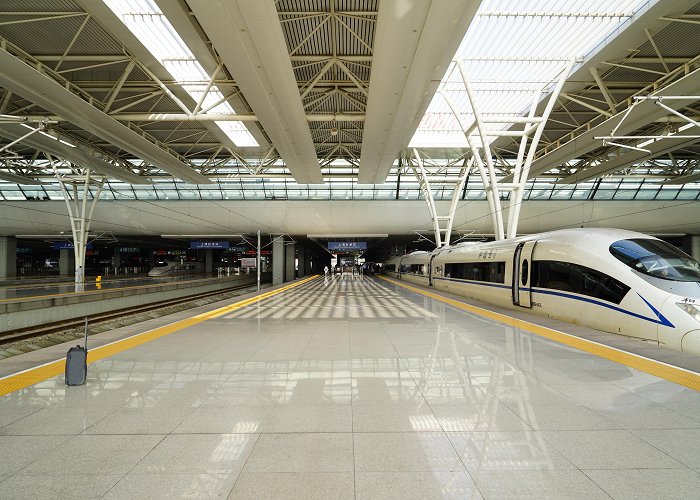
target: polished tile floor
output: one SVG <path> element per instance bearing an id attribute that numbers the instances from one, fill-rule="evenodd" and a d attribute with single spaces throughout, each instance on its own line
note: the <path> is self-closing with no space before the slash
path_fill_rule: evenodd
<path id="1" fill-rule="evenodd" d="M 463 311 L 373 278 L 317 280 L 234 312 L 169 335 L 91 365 L 87 386 L 66 388 L 61 376 L 0 399 L 0 498 L 282 498 L 286 499 L 575 498 L 587 499 L 698 498 L 700 490 L 700 393 Z"/>

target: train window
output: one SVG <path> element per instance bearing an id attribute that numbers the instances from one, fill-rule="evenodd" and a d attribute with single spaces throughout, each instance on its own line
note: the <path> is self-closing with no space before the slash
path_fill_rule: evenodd
<path id="1" fill-rule="evenodd" d="M 531 282 L 531 286 L 571 292 L 592 297 L 619 304 L 630 289 L 628 286 L 612 277 L 593 269 L 572 263 L 556 261 L 533 261 L 533 266 Z"/>
<path id="2" fill-rule="evenodd" d="M 424 267 L 426 267 L 422 264 L 412 264 L 408 265 L 403 265 L 402 268 L 402 272 L 406 273 L 423 275 L 424 274 Z"/>
<path id="3" fill-rule="evenodd" d="M 445 264 L 445 277 L 453 279 L 462 279 L 486 282 L 501 283 L 505 283 L 505 262 L 477 262 L 473 263 L 451 263 Z"/>
<path id="4" fill-rule="evenodd" d="M 700 263 L 672 245 L 664 241 L 651 239 L 632 239 L 617 241 L 610 246 L 611 254 L 626 265 L 644 274 L 667 280 L 696 282 L 700 281 Z"/>
<path id="5" fill-rule="evenodd" d="M 528 281 L 528 275 L 529 269 L 528 260 L 523 260 L 521 267 L 521 280 L 522 286 L 526 285 Z"/>

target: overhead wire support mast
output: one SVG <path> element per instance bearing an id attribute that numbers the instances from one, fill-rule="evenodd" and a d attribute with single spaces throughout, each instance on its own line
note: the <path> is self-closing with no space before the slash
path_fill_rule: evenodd
<path id="1" fill-rule="evenodd" d="M 532 102 L 527 115 L 508 119 L 501 118 L 493 119 L 482 118 L 474 91 L 471 86 L 463 61 L 458 59 L 454 61 L 459 71 L 474 119 L 473 123 L 467 126 L 462 115 L 463 111 L 458 109 L 454 102 L 445 90 L 439 90 L 457 120 L 471 150 L 483 183 L 489 205 L 496 240 L 516 237 L 520 212 L 525 186 L 538 145 L 548 119 L 565 82 L 577 60 L 571 57 L 566 63 L 556 78 L 534 92 Z M 513 176 L 513 182 L 508 184 L 498 184 L 490 145 L 492 137 L 519 137 L 520 141 Z M 490 130 L 485 127 L 490 123 L 523 124 L 523 130 Z M 511 192 L 507 225 L 504 224 L 501 200 L 501 191 Z M 537 117 L 537 109 L 542 99 L 542 94 L 556 82 L 546 101 L 543 111 Z M 477 145 L 472 134 L 476 131 L 481 144 Z"/>
<path id="2" fill-rule="evenodd" d="M 53 158 L 48 156 L 66 203 L 72 231 L 75 260 L 75 279 L 76 287 L 84 285 L 85 279 L 85 260 L 90 226 L 95 207 L 102 191 L 105 179 L 101 177 L 97 178 L 91 175 L 91 171 L 88 167 L 83 175 L 79 176 L 61 175 L 56 168 Z M 89 197 L 91 184 L 97 186 L 97 191 L 90 201 Z M 69 194 L 67 186 L 70 187 L 72 198 Z M 82 198 L 80 195 L 82 190 Z"/>
<path id="3" fill-rule="evenodd" d="M 409 162 L 419 183 L 425 201 L 428 206 L 432 221 L 436 247 L 446 246 L 450 244 L 451 234 L 455 215 L 458 202 L 466 181 L 472 162 L 465 158 L 458 175 L 454 177 L 438 177 L 429 173 L 419 152 L 416 148 L 412 148 L 412 155 L 416 164 Z M 452 184 L 451 200 L 447 215 L 440 215 L 433 195 L 431 182 L 442 184 Z"/>

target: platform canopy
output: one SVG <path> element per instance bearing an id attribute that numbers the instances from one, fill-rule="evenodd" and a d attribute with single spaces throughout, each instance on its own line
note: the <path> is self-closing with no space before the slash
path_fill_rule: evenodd
<path id="1" fill-rule="evenodd" d="M 88 167 L 107 178 L 102 197 L 117 199 L 417 199 L 421 188 L 405 167 L 412 148 L 417 146 L 443 176 L 456 176 L 470 152 L 454 114 L 443 97 L 448 93 L 465 122 L 471 119 L 462 77 L 454 61 L 462 61 L 482 113 L 498 122 L 497 130 L 512 130 L 529 106 L 533 87 L 550 88 L 568 59 L 576 62 L 548 119 L 529 177 L 563 183 L 591 182 L 613 174 L 622 179 L 641 177 L 662 184 L 698 182 L 697 100 L 671 98 L 698 96 L 699 4 L 693 0 L 380 0 L 271 0 L 249 1 L 201 0 L 7 0 L 0 3 L 0 200 L 55 198 L 55 171 L 70 175 Z M 518 141 L 507 136 L 491 140 L 497 175 L 506 183 L 513 174 Z M 639 107 L 620 127 L 616 126 L 633 103 Z M 664 107 L 637 97 L 663 97 Z M 680 133 L 671 140 L 657 138 Z"/>

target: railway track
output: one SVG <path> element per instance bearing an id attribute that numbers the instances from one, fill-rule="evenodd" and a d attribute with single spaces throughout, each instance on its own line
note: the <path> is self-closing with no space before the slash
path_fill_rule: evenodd
<path id="1" fill-rule="evenodd" d="M 89 325 L 96 326 L 108 321 L 122 318 L 127 314 L 131 316 L 141 313 L 148 312 L 173 306 L 180 305 L 234 292 L 252 287 L 248 284 L 236 286 L 214 291 L 195 294 L 173 299 L 169 299 L 133 307 L 125 308 L 87 316 Z M 84 325 L 85 315 L 72 319 L 59 321 L 22 329 L 11 330 L 0 335 L 0 347 L 16 342 L 61 332 L 74 328 L 80 328 Z"/>

